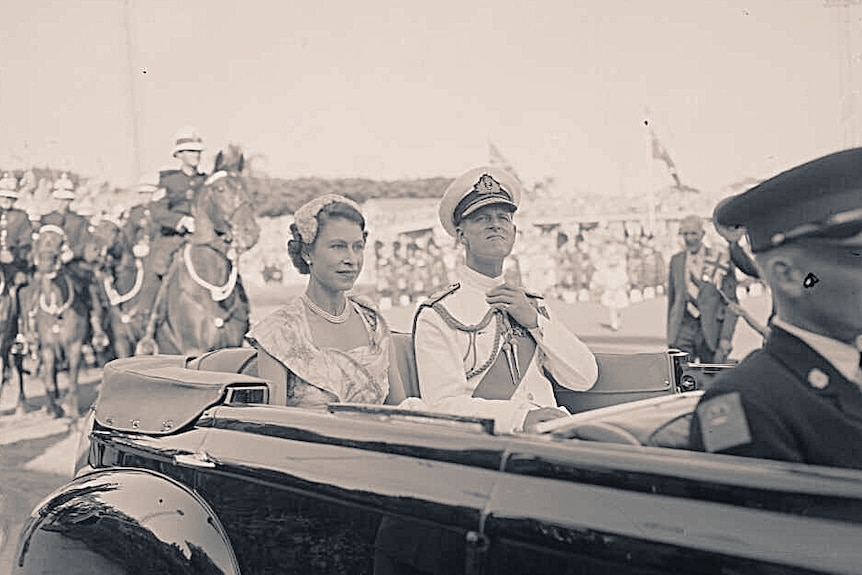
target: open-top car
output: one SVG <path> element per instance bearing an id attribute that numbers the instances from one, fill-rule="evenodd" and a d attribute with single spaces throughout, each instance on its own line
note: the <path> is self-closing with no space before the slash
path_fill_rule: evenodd
<path id="1" fill-rule="evenodd" d="M 862 562 L 862 472 L 688 451 L 688 424 L 709 370 L 686 365 L 679 353 L 599 355 L 600 380 L 590 392 L 559 391 L 558 398 L 575 415 L 545 423 L 539 434 L 498 434 L 493 421 L 403 410 L 392 406 L 332 404 L 324 411 L 274 405 L 267 382 L 257 377 L 254 349 L 236 348 L 192 358 L 177 356 L 138 357 L 114 361 L 105 367 L 100 396 L 88 417 L 78 454 L 76 478 L 48 497 L 35 509 L 19 537 L 15 573 L 348 573 L 627 574 L 860 573 Z"/>

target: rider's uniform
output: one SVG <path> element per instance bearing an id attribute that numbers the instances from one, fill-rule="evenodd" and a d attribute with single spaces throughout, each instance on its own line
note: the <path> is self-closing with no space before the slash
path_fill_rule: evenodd
<path id="1" fill-rule="evenodd" d="M 152 202 L 150 206 L 151 214 L 159 233 L 156 235 L 150 260 L 154 272 L 159 276 L 165 276 L 169 267 L 174 253 L 184 242 L 184 236 L 193 231 L 184 223 L 193 219 L 193 208 L 198 192 L 204 184 L 207 175 L 185 163 L 184 167 L 192 168 L 190 173 L 182 169 L 163 170 L 159 174 L 158 187 L 165 189 L 165 195 L 162 199 Z M 204 150 L 203 140 L 194 128 L 184 127 L 177 132 L 172 156 L 177 157 L 183 152 L 200 152 Z"/>
<path id="2" fill-rule="evenodd" d="M 126 212 L 123 217 L 124 222 L 121 229 L 124 243 L 131 248 L 138 246 L 146 246 L 149 248 L 157 236 L 160 235 L 160 231 L 153 219 L 151 203 L 135 205 Z M 139 256 L 144 257 L 145 253 Z"/>
<path id="3" fill-rule="evenodd" d="M 6 210 L 0 208 L 0 252 L 8 252 L 13 261 L 7 266 L 3 266 L 6 273 L 4 281 L 12 281 L 17 271 L 27 273 L 30 265 L 30 254 L 32 246 L 32 229 L 30 221 L 26 212 L 17 208 L 12 207 Z M 11 176 L 4 176 L 0 181 L 0 195 L 18 200 L 17 181 Z"/>
<path id="4" fill-rule="evenodd" d="M 150 211 L 152 219 L 158 232 L 154 238 L 151 262 L 155 273 L 162 276 L 166 273 L 174 253 L 184 242 L 184 237 L 189 231 L 177 229 L 183 217 L 192 217 L 192 208 L 198 191 L 206 180 L 206 174 L 198 171 L 190 175 L 181 170 L 167 170 L 160 172 L 159 187 L 165 189 L 165 196 L 159 200 L 150 203 Z"/>
<path id="5" fill-rule="evenodd" d="M 90 313 L 91 328 L 100 338 L 105 336 L 101 333 L 101 303 L 95 285 L 93 270 L 85 260 L 85 250 L 90 240 L 91 232 L 90 223 L 86 218 L 71 210 L 65 211 L 54 210 L 42 216 L 40 223 L 40 228 L 49 225 L 57 226 L 64 231 L 66 248 L 63 252 L 70 254 L 62 258 L 65 268 L 73 279 L 76 286 L 76 294 L 82 299 Z M 59 180 L 55 182 L 52 197 L 56 199 L 75 199 L 75 186 L 64 173 Z M 88 337 L 95 335 L 91 332 Z"/>
<path id="6" fill-rule="evenodd" d="M 54 210 L 42 216 L 40 220 L 40 228 L 47 225 L 57 226 L 65 232 L 65 244 L 71 252 L 71 256 L 67 257 L 65 263 L 72 263 L 69 267 L 75 275 L 84 275 L 88 280 L 90 275 L 84 274 L 83 265 L 86 245 L 90 234 L 88 220 L 70 209 L 66 211 Z M 75 186 L 65 173 L 55 182 L 52 197 L 56 199 L 75 200 Z"/>

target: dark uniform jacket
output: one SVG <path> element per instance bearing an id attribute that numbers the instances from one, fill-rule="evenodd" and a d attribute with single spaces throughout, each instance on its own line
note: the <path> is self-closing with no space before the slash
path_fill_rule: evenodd
<path id="1" fill-rule="evenodd" d="M 22 210 L 15 208 L 7 210 L 0 209 L 0 242 L 0 248 L 4 247 L 10 251 L 14 259 L 11 265 L 15 270 L 22 271 L 29 267 L 29 261 L 32 244 L 32 227 L 27 214 Z"/>
<path id="2" fill-rule="evenodd" d="M 192 208 L 197 193 L 204 183 L 207 175 L 199 172 L 191 176 L 180 170 L 168 170 L 160 172 L 159 188 L 165 188 L 165 196 L 159 200 L 151 203 L 150 207 L 153 218 L 157 225 L 161 227 L 161 232 L 166 235 L 171 235 L 179 233 L 176 228 L 183 216 L 192 216 Z"/>
<path id="3" fill-rule="evenodd" d="M 72 251 L 74 255 L 74 260 L 83 260 L 86 246 L 89 234 L 89 223 L 83 216 L 71 211 L 63 213 L 54 211 L 42 216 L 40 225 L 55 225 L 63 229 L 66 235 L 66 242 L 68 246 Z"/>
<path id="4" fill-rule="evenodd" d="M 763 349 L 753 352 L 736 367 L 718 377 L 701 398 L 691 424 L 691 448 L 698 450 L 838 467 L 862 468 L 862 391 L 858 385 L 846 379 L 829 362 L 801 340 L 778 327 L 774 327 Z"/>
<path id="5" fill-rule="evenodd" d="M 125 214 L 124 223 L 122 227 L 122 233 L 124 244 L 130 248 L 139 244 L 151 244 L 153 240 L 160 232 L 154 220 L 151 208 L 152 204 L 139 204 L 134 206 Z"/>
<path id="6" fill-rule="evenodd" d="M 723 339 L 732 340 L 738 318 L 737 314 L 730 309 L 718 289 L 735 302 L 738 283 L 735 274 L 735 266 L 732 259 L 718 257 L 718 250 L 703 245 L 701 249 L 706 250 L 705 259 L 709 277 L 714 275 L 716 271 L 713 265 L 717 260 L 722 268 L 719 272 L 721 278 L 718 284 L 706 282 L 700 289 L 696 304 L 701 313 L 700 318 L 701 327 L 707 345 L 711 350 L 715 350 L 719 341 Z M 670 347 L 675 344 L 686 308 L 686 303 L 688 295 L 686 281 L 686 250 L 672 256 L 669 268 L 668 289 L 667 342 Z"/>

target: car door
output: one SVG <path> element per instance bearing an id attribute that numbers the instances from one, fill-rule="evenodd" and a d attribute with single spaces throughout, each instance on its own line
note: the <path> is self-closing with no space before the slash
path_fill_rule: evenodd
<path id="1" fill-rule="evenodd" d="M 178 466 L 196 468 L 195 487 L 213 508 L 228 533 L 243 573 L 397 573 L 411 571 L 431 573 L 465 573 L 478 556 L 480 517 L 499 474 L 502 452 L 498 438 L 479 431 L 414 423 L 408 419 L 394 423 L 369 414 L 339 414 L 273 406 L 243 407 L 221 406 L 209 412 L 201 423 L 209 430 L 195 458 L 180 457 Z"/>
<path id="2" fill-rule="evenodd" d="M 487 506 L 482 533 L 489 541 L 488 574 L 544 572 L 645 574 L 670 573 L 857 573 L 862 561 L 862 473 L 657 448 L 635 447 L 571 440 L 567 442 L 526 442 L 514 447 Z"/>

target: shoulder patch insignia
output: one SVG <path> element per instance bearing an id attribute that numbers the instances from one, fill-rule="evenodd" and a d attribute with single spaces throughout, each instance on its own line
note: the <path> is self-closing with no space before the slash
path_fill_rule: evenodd
<path id="1" fill-rule="evenodd" d="M 716 452 L 751 442 L 751 434 L 739 392 L 734 392 L 709 399 L 698 405 L 697 410 L 705 451 Z"/>

